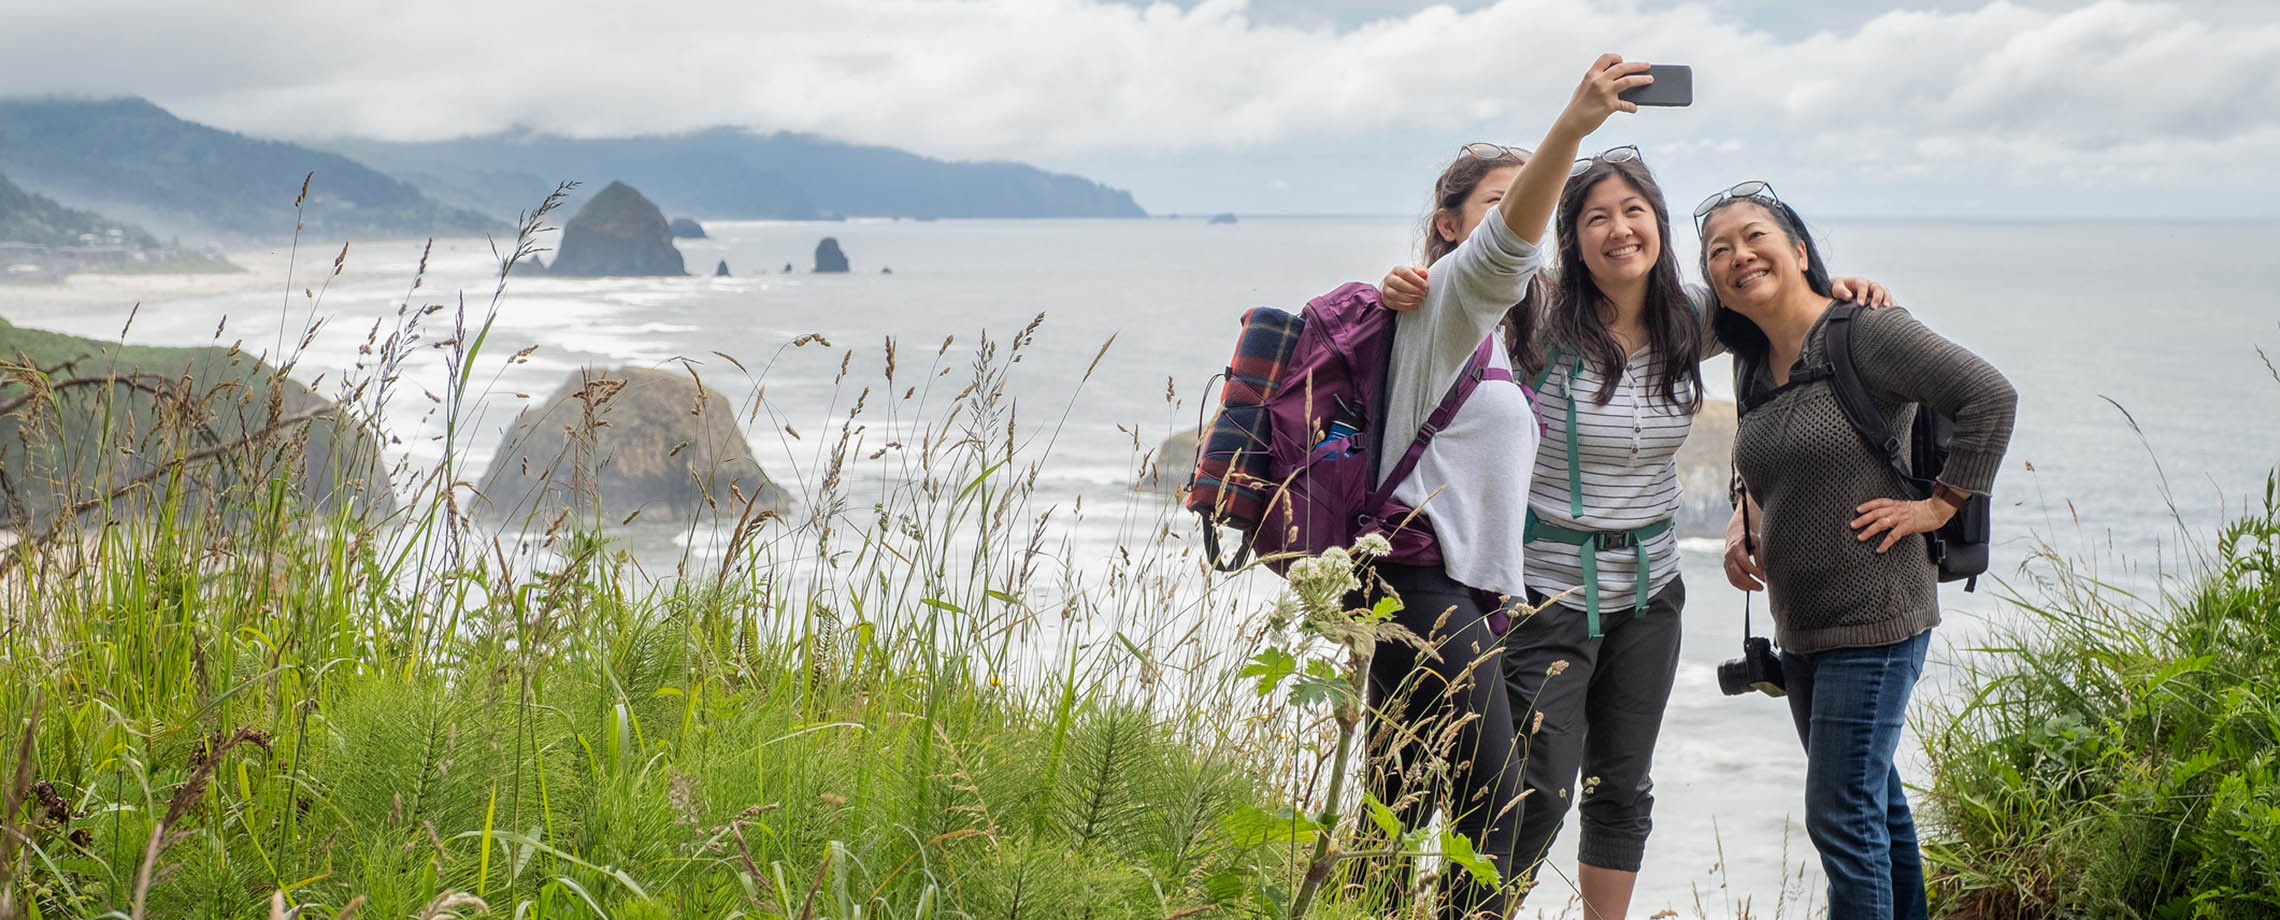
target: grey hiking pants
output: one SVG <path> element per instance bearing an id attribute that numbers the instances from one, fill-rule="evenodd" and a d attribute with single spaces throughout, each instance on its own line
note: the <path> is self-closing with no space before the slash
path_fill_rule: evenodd
<path id="1" fill-rule="evenodd" d="M 1515 624 L 1504 637 L 1503 670 L 1517 737 L 1526 754 L 1523 803 L 1513 866 L 1532 867 L 1544 858 L 1571 804 L 1581 808 L 1580 863 L 1619 871 L 1638 871 L 1652 823 L 1651 761 L 1679 657 L 1684 581 L 1676 578 L 1653 596 L 1643 617 L 1628 606 L 1601 609 L 1602 639 L 1590 639 L 1583 611 L 1557 604 Z M 1543 598 L 1531 591 L 1531 604 L 1542 604 Z"/>

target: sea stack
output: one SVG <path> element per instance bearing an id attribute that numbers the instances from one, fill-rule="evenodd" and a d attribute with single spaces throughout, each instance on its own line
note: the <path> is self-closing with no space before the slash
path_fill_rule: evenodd
<path id="1" fill-rule="evenodd" d="M 599 514 L 606 523 L 616 525 L 638 511 L 643 521 L 684 523 L 699 513 L 736 521 L 750 501 L 762 508 L 784 508 L 788 496 L 763 473 L 739 427 L 735 404 L 719 391 L 703 388 L 687 375 L 636 367 L 587 368 L 574 371 L 543 404 L 526 408 L 516 418 L 481 484 L 487 519 L 551 521 L 565 510 Z"/>
<path id="2" fill-rule="evenodd" d="M 682 217 L 672 219 L 669 224 L 669 231 L 672 237 L 679 239 L 702 239 L 707 238 L 707 234 L 699 222 L 691 218 Z"/>
<path id="3" fill-rule="evenodd" d="M 686 274 L 683 258 L 673 244 L 666 219 L 659 208 L 633 188 L 621 182 L 613 182 L 584 204 L 564 227 L 550 275 L 591 277 L 608 276 L 669 276 Z"/>
<path id="4" fill-rule="evenodd" d="M 730 277 L 731 273 L 724 259 L 718 262 L 714 275 L 716 277 Z"/>
<path id="5" fill-rule="evenodd" d="M 848 261 L 835 237 L 825 237 L 819 242 L 814 255 L 814 273 L 844 273 L 850 270 Z"/>

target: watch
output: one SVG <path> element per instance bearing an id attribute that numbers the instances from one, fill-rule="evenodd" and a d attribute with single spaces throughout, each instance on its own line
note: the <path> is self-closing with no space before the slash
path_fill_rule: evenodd
<path id="1" fill-rule="evenodd" d="M 1960 511 L 1971 497 L 1970 493 L 1954 488 L 1944 483 L 1935 483 L 1931 497 L 1938 500 L 1947 505 L 1952 509 Z"/>

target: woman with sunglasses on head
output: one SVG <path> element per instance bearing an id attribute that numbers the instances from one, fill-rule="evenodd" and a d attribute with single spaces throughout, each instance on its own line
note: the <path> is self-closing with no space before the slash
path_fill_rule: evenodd
<path id="1" fill-rule="evenodd" d="M 1680 282 L 1664 197 L 1635 147 L 1623 146 L 1574 161 L 1557 203 L 1558 262 L 1551 296 L 1540 321 L 1508 322 L 1508 346 L 1536 389 L 1537 407 L 1548 433 L 1528 459 L 1533 475 L 1524 533 L 1526 595 L 1539 610 L 1504 636 L 1503 669 L 1516 733 L 1526 754 L 1526 789 L 1513 864 L 1527 868 L 1543 860 L 1572 803 L 1582 812 L 1576 880 L 1588 920 L 1626 916 L 1652 824 L 1651 760 L 1677 666 L 1685 592 L 1672 524 L 1682 499 L 1674 459 L 1702 402 L 1699 362 L 1722 351 L 1708 324 L 1709 296 Z M 1387 304 L 1401 310 L 1430 292 L 1422 270 L 1396 268 L 1382 286 Z M 1884 289 L 1862 279 L 1844 279 L 1842 289 L 1880 306 L 1889 299 Z"/>
<path id="2" fill-rule="evenodd" d="M 1821 255 L 1795 210 L 1778 200 L 1766 183 L 1752 181 L 1712 196 L 1696 209 L 1703 273 L 1719 303 L 1712 325 L 1735 357 L 1735 390 L 1746 411 L 1737 426 L 1734 459 L 1747 492 L 1729 528 L 1726 568 L 1730 582 L 1744 590 L 1769 589 L 1788 701 L 1807 754 L 1806 823 L 1828 878 L 1831 917 L 1920 919 L 1926 916 L 1924 884 L 1912 818 L 1894 759 L 1913 685 L 1920 676 L 1931 630 L 1939 621 L 1937 572 L 1922 535 L 1943 526 L 1970 495 L 1989 491 L 2012 430 L 2017 394 L 2001 373 L 1975 354 L 1929 330 L 1906 311 L 1837 312 Z M 1826 330 L 1833 320 L 1845 321 L 1855 373 L 1890 432 L 1907 432 L 1916 411 L 1936 411 L 1954 422 L 1950 454 L 1929 499 L 1899 498 L 1914 491 L 1882 452 L 1872 450 L 1849 422 L 1830 374 Z"/>

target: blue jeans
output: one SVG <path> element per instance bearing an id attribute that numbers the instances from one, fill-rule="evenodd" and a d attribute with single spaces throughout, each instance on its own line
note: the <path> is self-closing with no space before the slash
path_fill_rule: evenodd
<path id="1" fill-rule="evenodd" d="M 1894 759 L 1912 690 L 1923 670 L 1930 630 L 1889 645 L 1781 655 L 1791 712 L 1807 754 L 1806 825 L 1829 881 L 1829 916 L 1834 920 L 1925 920 L 1926 912 L 1924 880 L 1913 821 Z"/>

